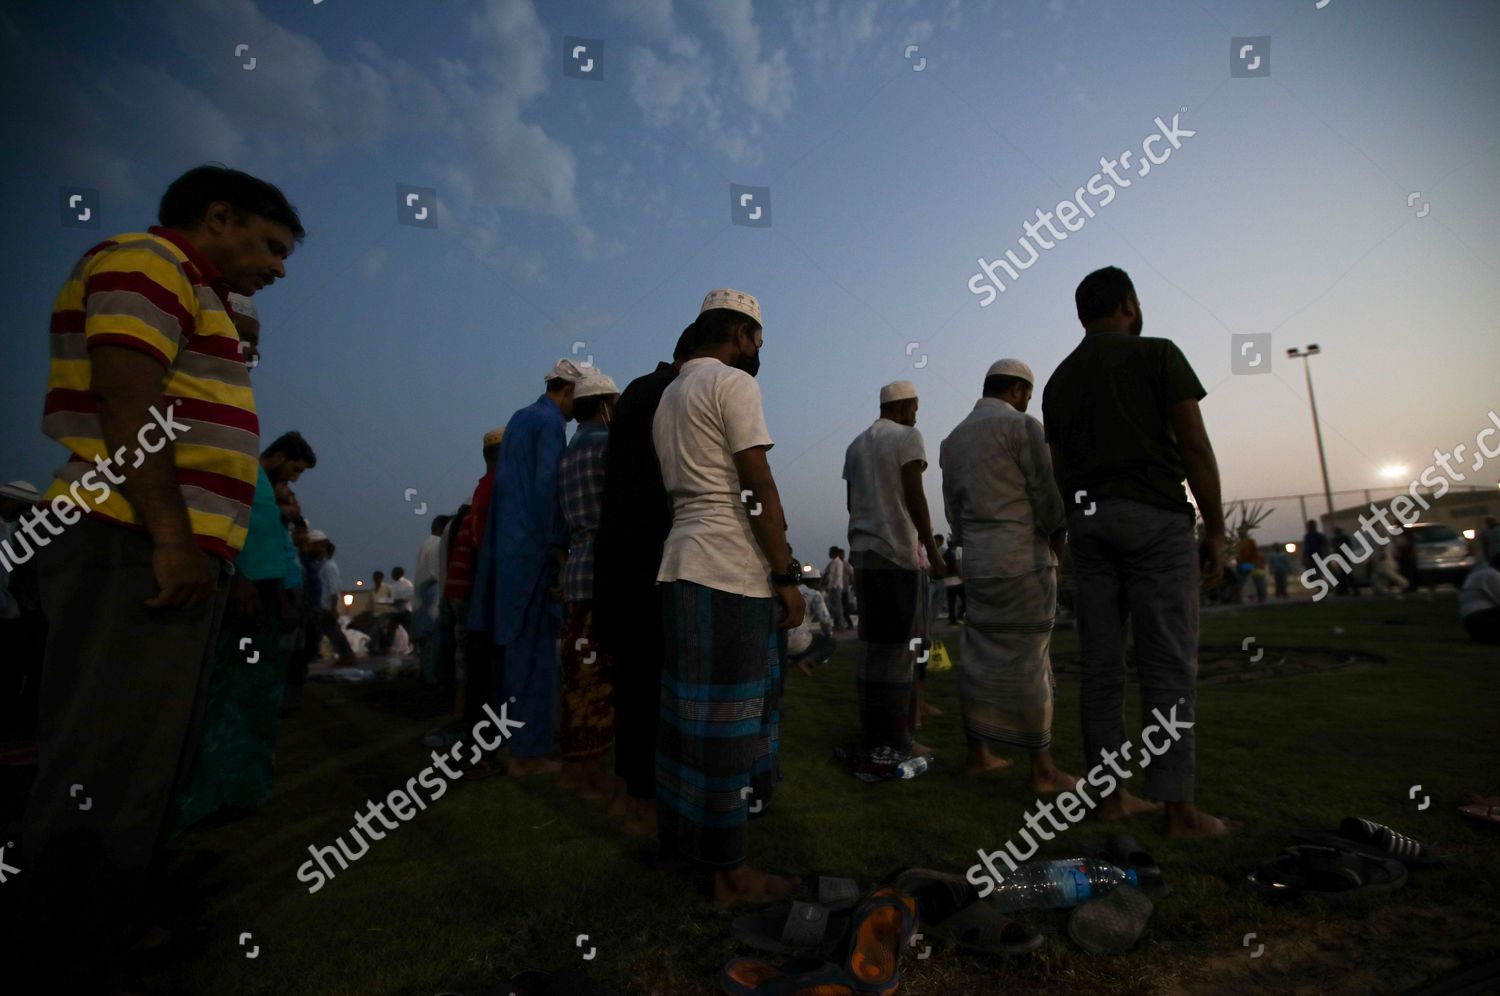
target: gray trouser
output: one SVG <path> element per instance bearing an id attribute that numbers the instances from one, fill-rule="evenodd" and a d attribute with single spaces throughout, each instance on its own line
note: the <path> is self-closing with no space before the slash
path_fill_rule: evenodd
<path id="1" fill-rule="evenodd" d="M 828 609 L 835 629 L 849 629 L 849 622 L 845 606 L 844 587 L 828 588 L 828 596 L 825 600 Z"/>
<path id="2" fill-rule="evenodd" d="M 103 871 L 125 876 L 144 874 L 160 843 L 172 795 L 189 773 L 201 732 L 205 688 L 217 630 L 228 597 L 227 565 L 221 566 L 216 595 L 192 609 L 148 609 L 143 603 L 158 592 L 152 568 L 152 545 L 146 534 L 84 517 L 37 553 L 37 571 L 44 609 L 50 624 L 41 679 L 38 725 L 38 768 L 27 806 L 23 829 L 24 854 L 38 877 L 76 861 L 97 862 Z"/>
<path id="3" fill-rule="evenodd" d="M 1182 723 L 1193 722 L 1197 663 L 1199 569 L 1191 517 L 1127 499 L 1099 499 L 1094 515 L 1071 511 L 1068 523 L 1077 588 L 1076 611 L 1083 667 L 1081 706 L 1086 762 L 1090 767 L 1103 761 L 1105 751 L 1118 752 L 1126 741 L 1123 720 L 1125 685 L 1123 654 L 1127 622 L 1133 634 L 1138 670 L 1143 726 L 1160 725 L 1153 709 Z M 1130 774 L 1145 767 L 1144 795 L 1165 802 L 1191 802 L 1194 797 L 1194 729 L 1177 730 L 1181 737 L 1155 757 L 1142 738 L 1133 741 L 1132 752 L 1116 763 Z M 1161 748 L 1170 738 L 1155 732 L 1154 744 Z"/>

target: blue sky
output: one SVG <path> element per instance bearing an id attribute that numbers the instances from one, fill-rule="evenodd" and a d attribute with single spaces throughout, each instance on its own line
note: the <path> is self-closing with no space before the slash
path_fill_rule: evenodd
<path id="1" fill-rule="evenodd" d="M 310 236 L 288 263 L 288 279 L 258 296 L 265 357 L 253 376 L 265 437 L 299 428 L 321 458 L 297 488 L 309 520 L 335 537 L 347 576 L 413 561 L 432 514 L 463 502 L 480 472 L 480 436 L 536 397 L 552 360 L 577 350 L 623 384 L 665 358 L 707 289 L 728 285 L 759 296 L 766 319 L 761 383 L 793 545 L 806 557 L 844 539 L 842 451 L 876 415 L 879 385 L 903 377 L 918 384 L 934 511 L 941 511 L 937 445 L 971 408 L 990 361 L 1018 356 L 1044 380 L 1078 340 L 1071 290 L 1088 270 L 1115 263 L 1135 278 L 1149 333 L 1177 341 L 1209 391 L 1203 407 L 1230 499 L 1320 490 L 1302 373 L 1283 349 L 1319 342 L 1314 372 L 1334 488 L 1379 487 L 1384 464 L 1428 465 L 1432 449 L 1471 440 L 1500 400 L 1500 255 L 1498 7 L 1460 2 L 1045 3 L 605 0 L 597 3 L 184 0 L 88 4 L 86 15 L 9 4 L 0 15 L 0 94 L 5 106 L 3 213 L 13 251 L 0 286 L 10 305 L 0 476 L 44 483 L 62 452 L 39 433 L 49 305 L 76 256 L 101 237 L 150 225 L 161 190 L 186 167 L 219 160 L 278 183 L 299 207 Z M 1194 136 L 1041 257 L 986 308 L 967 286 L 978 262 L 1014 249 L 1037 208 L 1050 209 L 1177 113 Z M 1231 334 L 1271 333 L 1270 375 L 1231 374 Z M 437 189 L 436 229 L 397 224 L 397 183 Z M 732 225 L 730 184 L 770 187 L 770 227 Z M 100 230 L 61 226 L 59 186 L 98 189 Z M 1231 78 L 1231 38 L 1270 36 L 1269 77 Z M 602 80 L 565 76 L 565 36 L 603 40 Z M 1295 507 L 1279 512 L 1262 537 L 1292 533 Z"/>

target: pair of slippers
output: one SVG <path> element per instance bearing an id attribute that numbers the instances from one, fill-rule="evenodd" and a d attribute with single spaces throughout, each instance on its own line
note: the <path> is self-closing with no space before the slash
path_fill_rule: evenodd
<path id="1" fill-rule="evenodd" d="M 1291 900 L 1313 894 L 1331 903 L 1344 903 L 1361 896 L 1386 895 L 1407 884 L 1409 867 L 1429 867 L 1442 862 L 1426 845 L 1389 827 L 1354 816 L 1342 820 L 1338 831 L 1294 830 L 1292 836 L 1303 843 L 1288 848 L 1250 874 L 1249 881 L 1265 898 L 1275 901 Z"/>
<path id="2" fill-rule="evenodd" d="M 734 958 L 724 966 L 720 977 L 721 987 L 732 996 L 886 996 L 898 990 L 901 957 L 916 931 L 920 919 L 917 901 L 892 884 L 880 885 L 862 898 L 848 899 L 849 880 L 819 879 L 819 903 L 794 902 L 775 904 L 759 914 L 738 918 L 731 927 L 736 936 L 756 947 L 800 956 L 779 967 L 759 958 Z"/>

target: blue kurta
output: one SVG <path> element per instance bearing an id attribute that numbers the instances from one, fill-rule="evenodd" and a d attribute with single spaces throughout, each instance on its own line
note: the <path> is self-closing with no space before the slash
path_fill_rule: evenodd
<path id="1" fill-rule="evenodd" d="M 503 676 L 491 702 L 496 707 L 514 697 L 508 713 L 527 724 L 511 734 L 508 745 L 517 757 L 537 756 L 551 751 L 557 675 L 556 643 L 561 625 L 561 604 L 547 596 L 547 588 L 557 580 L 552 548 L 567 549 L 568 540 L 557 489 L 559 466 L 566 448 L 566 420 L 557 405 L 544 394 L 533 404 L 515 413 L 507 425 L 496 468 L 491 504 L 483 542 L 478 554 L 468 628 L 489 633 L 492 643 L 505 648 Z"/>

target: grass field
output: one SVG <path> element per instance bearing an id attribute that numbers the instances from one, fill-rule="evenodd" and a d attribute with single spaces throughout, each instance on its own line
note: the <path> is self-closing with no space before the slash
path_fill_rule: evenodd
<path id="1" fill-rule="evenodd" d="M 1203 645 L 1237 648 L 1248 635 L 1270 650 L 1302 646 L 1365 651 L 1384 660 L 1335 672 L 1201 688 L 1198 715 L 1199 799 L 1205 809 L 1249 821 L 1246 833 L 1228 841 L 1168 842 L 1150 815 L 1125 824 L 1160 861 L 1175 892 L 1157 906 L 1147 938 L 1127 956 L 1097 957 L 1080 952 L 1062 935 L 1063 913 L 1036 914 L 1031 920 L 1050 936 L 1038 954 L 1018 960 L 984 961 L 937 948 L 927 960 L 905 959 L 902 994 L 1039 993 L 1402 992 L 1462 964 L 1500 955 L 1500 829 L 1464 822 L 1453 809 L 1469 791 L 1500 791 L 1500 654 L 1464 638 L 1451 592 L 1396 602 L 1368 598 L 1231 610 L 1204 616 Z M 718 967 L 739 950 L 727 931 L 730 915 L 714 911 L 686 880 L 652 870 L 652 846 L 621 836 L 601 804 L 565 796 L 548 781 L 499 778 L 457 785 L 312 896 L 295 875 L 311 844 L 331 844 L 368 800 L 382 798 L 430 763 L 419 737 L 439 719 L 412 679 L 366 686 L 310 685 L 302 713 L 282 724 L 276 794 L 261 812 L 231 825 L 193 830 L 181 844 L 224 856 L 200 881 L 207 894 L 198 957 L 150 981 L 186 992 L 221 994 L 501 994 L 515 970 L 580 966 L 621 993 L 715 994 Z M 927 721 L 920 738 L 938 751 L 934 770 L 914 782 L 865 785 L 834 764 L 831 749 L 857 738 L 850 642 L 814 678 L 789 674 L 781 746 L 785 776 L 771 812 L 751 825 L 751 859 L 769 870 L 871 878 L 897 867 L 926 866 L 961 871 L 1014 834 L 1032 801 L 1016 772 L 969 780 L 962 775 L 963 741 L 951 670 L 930 676 L 927 696 L 947 714 Z M 1246 873 L 1287 844 L 1290 826 L 1332 826 L 1351 813 L 1390 823 L 1453 856 L 1446 868 L 1416 872 L 1395 896 L 1344 907 L 1269 907 L 1245 884 Z M 1060 763 L 1078 773 L 1081 763 L 1076 683 L 1059 679 L 1055 747 Z M 1042 857 L 1072 857 L 1104 835 L 1104 825 L 1087 821 L 1043 848 Z M 1423 812 L 1407 797 L 1413 784 L 1432 801 Z M 259 956 L 246 959 L 240 933 L 251 932 Z M 1059 631 L 1053 645 L 1075 651 L 1075 634 Z"/>

